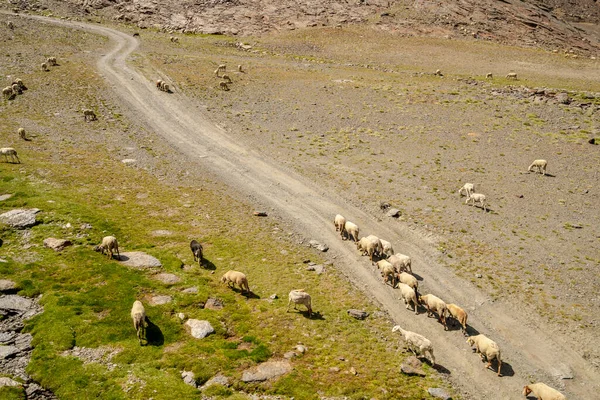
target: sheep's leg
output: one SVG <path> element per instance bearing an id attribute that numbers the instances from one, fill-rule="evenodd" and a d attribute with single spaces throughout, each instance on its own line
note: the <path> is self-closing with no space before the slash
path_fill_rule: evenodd
<path id="1" fill-rule="evenodd" d="M 502 363 L 499 358 L 498 360 L 497 358 L 498 364 L 497 376 L 502 376 L 501 373 L 501 367 Z"/>

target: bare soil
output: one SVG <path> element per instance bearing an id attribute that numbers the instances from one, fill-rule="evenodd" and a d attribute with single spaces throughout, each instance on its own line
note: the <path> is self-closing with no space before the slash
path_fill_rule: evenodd
<path id="1" fill-rule="evenodd" d="M 277 69 L 253 57 L 247 73 L 236 75 L 237 86 L 231 92 L 206 91 L 198 98 L 188 94 L 174 69 L 153 70 L 154 76 L 170 74 L 179 84 L 171 94 L 157 92 L 153 82 L 125 61 L 133 51 L 145 52 L 135 37 L 102 26 L 45 19 L 49 22 L 84 29 L 109 37 L 111 49 L 97 61 L 100 74 L 113 85 L 115 95 L 128 115 L 159 135 L 170 147 L 164 159 L 176 168 L 202 167 L 202 171 L 305 237 L 327 243 L 332 261 L 353 283 L 379 303 L 395 323 L 424 335 L 433 342 L 440 373 L 446 375 L 466 398 L 518 399 L 524 384 L 540 380 L 559 388 L 571 398 L 593 399 L 600 388 L 597 308 L 600 302 L 598 286 L 600 198 L 597 185 L 598 148 L 586 142 L 597 133 L 597 103 L 579 97 L 572 105 L 560 105 L 553 90 L 535 95 L 517 85 L 494 85 L 462 76 L 457 62 L 429 42 L 405 42 L 404 53 L 381 53 L 388 59 L 366 66 L 359 51 L 344 60 L 329 43 L 318 43 L 307 49 L 265 40 L 261 45 L 273 54 L 318 53 L 327 63 L 300 57 L 297 61 L 276 60 L 289 76 L 279 85 Z M 384 285 L 375 268 L 357 254 L 354 244 L 340 240 L 331 223 L 336 212 L 359 224 L 363 235 L 372 234 L 392 241 L 397 252 L 411 255 L 422 293 L 433 293 L 468 310 L 470 333 L 483 332 L 501 346 L 504 362 L 503 377 L 497 378 L 470 350 L 459 331 L 446 332 L 434 319 L 414 315 L 399 304 L 397 291 Z M 519 66 L 539 80 L 551 75 L 576 87 L 594 87 L 577 77 L 582 68 L 589 72 L 587 80 L 599 82 L 596 64 L 563 65 L 544 53 L 525 62 L 502 54 L 508 64 Z M 489 198 L 491 212 L 464 205 L 456 190 L 469 180 Z M 460 55 L 480 75 L 495 62 L 477 59 L 477 51 Z M 457 66 L 456 76 L 433 76 L 429 52 L 444 66 Z M 548 176 L 527 173 L 527 167 L 534 158 L 546 158 L 549 162 Z M 381 200 L 401 209 L 404 216 L 398 220 L 389 218 L 378 208 Z M 408 54 L 417 60 L 404 70 L 387 67 Z M 356 41 L 355 31 L 346 33 Z"/>

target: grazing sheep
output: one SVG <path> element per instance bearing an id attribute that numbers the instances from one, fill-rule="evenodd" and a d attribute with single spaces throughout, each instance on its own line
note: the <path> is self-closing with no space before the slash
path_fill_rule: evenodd
<path id="1" fill-rule="evenodd" d="M 409 303 L 412 303 L 414 310 L 415 314 L 418 314 L 418 308 L 419 302 L 415 290 L 411 287 L 401 282 L 399 282 L 397 286 L 401 291 L 401 296 L 405 304 L 407 309 L 409 309 Z"/>
<path id="2" fill-rule="evenodd" d="M 398 281 L 407 285 L 413 289 L 417 295 L 418 297 L 418 282 L 416 278 L 412 275 L 408 273 L 404 272 L 400 272 L 397 276 Z"/>
<path id="3" fill-rule="evenodd" d="M 220 78 L 219 72 L 220 72 L 219 68 L 215 69 L 214 73 L 216 77 Z"/>
<path id="4" fill-rule="evenodd" d="M 482 194 L 478 193 L 471 193 L 467 198 L 464 204 L 468 204 L 470 201 L 474 207 L 476 202 L 480 203 L 481 207 L 487 212 L 488 211 L 486 203 L 486 196 Z"/>
<path id="5" fill-rule="evenodd" d="M 294 309 L 298 309 L 295 307 L 299 304 L 304 304 L 307 308 L 309 317 L 312 315 L 311 296 L 302 289 L 291 290 L 288 297 L 288 304 L 286 312 L 288 312 L 291 303 L 294 303 Z"/>
<path id="6" fill-rule="evenodd" d="M 238 65 L 237 67 L 237 71 L 240 73 L 244 73 L 242 66 L 243 65 Z"/>
<path id="7" fill-rule="evenodd" d="M 18 94 L 22 94 L 23 92 L 21 86 L 19 86 L 19 85 L 15 83 L 11 86 L 13 93 Z"/>
<path id="8" fill-rule="evenodd" d="M 529 172 L 533 172 L 531 171 L 536 167 L 538 172 L 544 175 L 546 175 L 546 173 L 547 161 L 543 159 L 537 159 L 532 162 L 528 169 Z"/>
<path id="9" fill-rule="evenodd" d="M 486 75 L 486 79 L 491 79 L 493 78 L 493 74 L 491 73 L 487 73 Z"/>
<path id="10" fill-rule="evenodd" d="M 527 385 L 523 386 L 523 396 L 527 396 L 531 394 L 535 396 L 540 400 L 566 400 L 566 398 L 563 394 L 541 382 Z"/>
<path id="11" fill-rule="evenodd" d="M 381 243 L 377 237 L 373 235 L 369 235 L 369 236 L 361 238 L 356 244 L 357 248 L 361 253 L 363 255 L 368 255 L 371 262 L 373 262 L 373 256 L 376 255 L 381 254 L 381 250 L 382 248 Z"/>
<path id="12" fill-rule="evenodd" d="M 45 72 L 49 71 L 49 70 L 48 66 L 46 62 L 43 62 L 41 65 L 41 70 Z"/>
<path id="13" fill-rule="evenodd" d="M 351 238 L 354 242 L 358 242 L 359 228 L 357 225 L 349 221 L 346 221 L 344 229 L 347 238 L 349 239 Z"/>
<path id="14" fill-rule="evenodd" d="M 223 76 L 222 74 L 221 80 L 222 78 L 225 82 L 229 83 L 232 83 L 232 81 L 229 75 L 225 74 Z"/>
<path id="15" fill-rule="evenodd" d="M 222 90 L 227 91 L 229 90 L 229 88 L 227 84 L 227 82 L 223 81 L 222 80 L 219 84 L 219 88 Z"/>
<path id="16" fill-rule="evenodd" d="M 190 247 L 194 257 L 194 261 L 198 261 L 200 267 L 201 265 L 202 267 L 203 259 L 203 248 L 201 244 L 197 241 L 193 239 L 190 243 Z"/>
<path id="17" fill-rule="evenodd" d="M 133 321 L 134 328 L 135 328 L 140 345 L 142 345 L 142 338 L 146 339 L 146 316 L 145 309 L 142 303 L 137 299 L 133 304 L 131 311 L 131 317 Z"/>
<path id="18" fill-rule="evenodd" d="M 385 240 L 381 239 L 380 240 L 382 247 L 382 255 L 380 256 L 391 257 L 394 253 L 394 251 L 391 243 Z"/>
<path id="19" fill-rule="evenodd" d="M 472 183 L 466 183 L 459 189 L 458 193 L 461 197 L 463 193 L 464 192 L 467 197 L 474 193 L 474 184 Z"/>
<path id="20" fill-rule="evenodd" d="M 517 80 L 517 73 L 513 72 L 509 73 L 506 76 L 507 79 L 512 79 Z"/>
<path id="21" fill-rule="evenodd" d="M 160 91 L 163 83 L 163 80 L 159 79 L 156 82 L 156 86 Z"/>
<path id="22" fill-rule="evenodd" d="M 168 93 L 169 92 L 170 92 L 170 85 L 163 81 L 162 83 L 161 81 L 160 90 L 161 90 Z"/>
<path id="23" fill-rule="evenodd" d="M 342 238 L 344 237 L 346 220 L 342 215 L 338 214 L 334 217 L 334 224 L 337 232 L 338 231 L 339 231 Z"/>
<path id="24" fill-rule="evenodd" d="M 113 236 L 107 236 L 102 239 L 101 244 L 94 247 L 94 251 L 100 251 L 103 255 L 106 252 L 109 259 L 112 259 L 115 251 L 117 255 L 117 259 L 120 259 L 120 255 L 119 252 L 117 239 Z"/>
<path id="25" fill-rule="evenodd" d="M 14 30 L 14 23 L 11 21 L 7 21 L 7 27 L 12 30 L 13 28 Z"/>
<path id="26" fill-rule="evenodd" d="M 229 287 L 235 287 L 236 283 L 240 288 L 242 293 L 244 293 L 244 290 L 249 293 L 250 292 L 248 282 L 246 275 L 241 272 L 230 270 L 221 277 L 221 282 L 225 283 L 226 282 Z"/>
<path id="27" fill-rule="evenodd" d="M 179 42 L 179 38 L 178 37 L 170 36 L 170 41 L 174 43 L 178 43 Z"/>
<path id="28" fill-rule="evenodd" d="M 482 334 L 477 335 L 467 338 L 467 343 L 472 346 L 475 345 L 475 352 L 479 353 L 482 360 L 487 360 L 488 362 L 485 368 L 490 368 L 492 363 L 492 359 L 496 359 L 498 363 L 497 375 L 501 377 L 501 353 L 499 348 L 497 344 L 493 341 Z"/>
<path id="29" fill-rule="evenodd" d="M 437 69 L 434 74 L 434 75 L 442 77 L 440 76 L 443 76 L 443 74 L 442 74 L 440 69 Z"/>
<path id="30" fill-rule="evenodd" d="M 56 57 L 48 57 L 46 61 L 49 66 L 55 66 L 57 65 L 57 61 Z"/>
<path id="31" fill-rule="evenodd" d="M 94 111 L 90 109 L 84 109 L 83 112 L 84 116 L 84 120 L 88 120 L 93 121 L 98 120 Z"/>
<path id="32" fill-rule="evenodd" d="M 19 127 L 17 132 L 20 138 L 24 140 L 26 140 L 26 133 L 25 129 L 21 127 L 20 129 Z"/>
<path id="33" fill-rule="evenodd" d="M 467 335 L 467 321 L 468 315 L 465 310 L 458 306 L 452 303 L 448 303 L 450 304 L 446 304 L 449 315 L 453 317 L 453 318 L 460 323 L 463 334 Z"/>
<path id="34" fill-rule="evenodd" d="M 388 259 L 394 266 L 399 273 L 404 271 L 408 272 L 412 275 L 412 261 L 410 257 L 401 253 L 397 253 L 388 258 Z"/>
<path id="35" fill-rule="evenodd" d="M 408 347 L 411 352 L 417 356 L 421 355 L 425 356 L 425 352 L 429 355 L 428 359 L 429 359 L 432 365 L 435 365 L 435 359 L 431 342 L 423 336 L 414 332 L 403 330 L 398 324 L 392 328 L 392 332 L 400 331 L 404 338 L 407 343 Z"/>
<path id="36" fill-rule="evenodd" d="M 424 304 L 427 309 L 427 315 L 432 316 L 434 312 L 438 314 L 438 321 L 443 325 L 445 330 L 447 330 L 446 317 L 447 310 L 447 306 L 445 302 L 439 298 L 431 294 L 419 296 L 419 301 Z"/>
<path id="37" fill-rule="evenodd" d="M 217 70 L 220 72 L 225 73 L 226 71 L 226 65 L 222 64 L 218 66 Z"/>
<path id="38" fill-rule="evenodd" d="M 384 279 L 384 283 L 387 283 L 391 281 L 391 286 L 394 287 L 396 286 L 396 271 L 393 266 L 393 265 L 388 262 L 385 260 L 380 260 L 377 264 L 381 271 L 381 274 Z"/>
<path id="39" fill-rule="evenodd" d="M 2 92 L 4 97 L 9 100 L 15 97 L 16 95 L 17 94 L 13 92 L 12 86 L 8 86 L 4 88 L 3 88 Z"/>
<path id="40" fill-rule="evenodd" d="M 18 157 L 16 150 L 13 148 L 8 147 L 6 148 L 0 148 L 0 154 L 5 156 L 4 157 L 6 162 L 8 162 L 8 157 L 10 154 L 11 158 L 11 162 L 15 162 L 14 161 L 15 158 L 19 164 L 20 163 L 20 159 Z"/>
<path id="41" fill-rule="evenodd" d="M 20 89 L 23 90 L 27 90 L 23 82 L 20 78 L 16 78 L 12 83 L 12 84 L 16 84 L 19 85 Z"/>

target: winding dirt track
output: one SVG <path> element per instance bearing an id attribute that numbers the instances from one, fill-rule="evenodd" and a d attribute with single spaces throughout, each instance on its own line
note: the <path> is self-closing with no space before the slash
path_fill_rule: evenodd
<path id="1" fill-rule="evenodd" d="M 111 85 L 130 115 L 161 135 L 184 155 L 204 165 L 237 191 L 249 195 L 262 205 L 271 207 L 283 218 L 294 224 L 297 230 L 328 245 L 332 254 L 336 256 L 336 265 L 350 281 L 381 305 L 396 323 L 407 329 L 421 333 L 433 342 L 437 361 L 454 385 L 469 399 L 522 399 L 522 386 L 532 380 L 543 380 L 552 386 L 562 385 L 555 377 L 571 373 L 574 379 L 566 381 L 564 392 L 572 399 L 595 399 L 600 391 L 600 374 L 578 354 L 576 345 L 559 336 L 547 334 L 544 329 L 528 322 L 523 312 L 507 304 L 495 303 L 471 284 L 460 279 L 437 262 L 437 253 L 432 242 L 410 230 L 401 222 L 394 220 L 381 221 L 329 193 L 325 193 L 315 184 L 270 162 L 265 155 L 233 142 L 224 131 L 201 114 L 196 102 L 179 93 L 168 95 L 158 92 L 154 84 L 126 64 L 126 59 L 138 46 L 137 40 L 125 33 L 95 25 L 36 17 L 28 17 L 67 27 L 81 29 L 109 37 L 111 47 L 108 53 L 100 58 L 97 65 L 99 71 Z M 359 225 L 364 234 L 373 233 L 382 238 L 398 238 L 404 252 L 411 255 L 416 272 L 423 277 L 420 292 L 437 294 L 447 301 L 462 305 L 469 313 L 469 325 L 497 342 L 502 350 L 504 376 L 499 378 L 490 370 L 485 370 L 478 356 L 472 353 L 460 331 L 445 332 L 435 319 L 406 310 L 398 299 L 398 292 L 386 286 L 365 257 L 360 257 L 352 243 L 341 241 L 333 226 L 332 219 L 337 212 Z"/>

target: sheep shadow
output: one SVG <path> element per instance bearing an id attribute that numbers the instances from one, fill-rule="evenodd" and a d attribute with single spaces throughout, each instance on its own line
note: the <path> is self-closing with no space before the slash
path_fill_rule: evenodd
<path id="1" fill-rule="evenodd" d="M 510 377 L 514 376 L 515 374 L 514 370 L 510 364 L 503 361 L 501 368 L 501 376 L 505 376 Z"/>
<path id="2" fill-rule="evenodd" d="M 209 260 L 205 258 L 203 258 L 203 261 L 200 265 L 200 267 L 207 270 L 216 271 L 216 266 Z"/>
<path id="3" fill-rule="evenodd" d="M 118 261 L 123 262 L 129 261 L 131 259 L 128 256 L 124 255 L 114 255 L 114 253 L 111 259 Z"/>
<path id="4" fill-rule="evenodd" d="M 544 175 L 544 177 L 546 177 L 555 178 L 556 176 L 552 174 L 546 173 L 542 175 Z"/>
<path id="5" fill-rule="evenodd" d="M 149 317 L 146 317 L 146 321 L 147 325 L 146 330 L 146 345 L 156 346 L 160 346 L 164 344 L 164 336 L 161 330 L 157 325 L 150 321 Z"/>
<path id="6" fill-rule="evenodd" d="M 251 291 L 246 292 L 241 294 L 246 297 L 248 299 L 260 299 L 261 297 L 250 290 Z"/>
<path id="7" fill-rule="evenodd" d="M 451 375 L 451 371 L 441 365 L 436 363 L 436 364 L 432 366 L 433 369 L 442 374 L 447 375 Z"/>
<path id="8" fill-rule="evenodd" d="M 413 272 L 410 274 L 412 275 L 419 281 L 423 281 L 424 279 L 423 277 Z"/>

